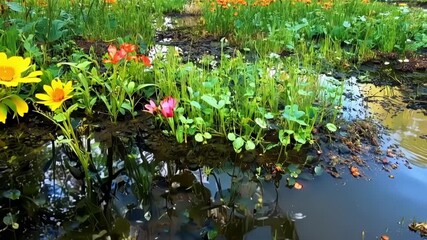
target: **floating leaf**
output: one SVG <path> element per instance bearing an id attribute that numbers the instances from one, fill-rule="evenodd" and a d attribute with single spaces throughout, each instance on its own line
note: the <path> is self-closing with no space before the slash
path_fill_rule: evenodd
<path id="1" fill-rule="evenodd" d="M 314 170 L 316 176 L 318 176 L 322 174 L 323 172 L 323 168 L 319 165 L 315 167 Z"/>

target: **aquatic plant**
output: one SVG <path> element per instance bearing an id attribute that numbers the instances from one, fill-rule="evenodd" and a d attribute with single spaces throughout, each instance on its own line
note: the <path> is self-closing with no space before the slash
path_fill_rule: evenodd
<path id="1" fill-rule="evenodd" d="M 151 63 L 146 55 L 140 55 L 136 54 L 136 46 L 129 43 L 122 43 L 118 51 L 116 46 L 112 45 L 109 46 L 108 51 L 107 59 L 104 59 L 104 62 L 113 66 L 106 66 L 112 69 L 111 75 L 104 76 L 109 80 L 100 83 L 106 87 L 107 93 L 102 92 L 102 93 L 97 92 L 98 97 L 103 101 L 113 122 L 117 121 L 118 115 L 120 112 L 123 116 L 126 110 L 130 111 L 133 117 L 137 114 L 134 110 L 135 106 L 134 93 L 153 84 L 139 84 L 138 86 L 132 81 L 128 80 L 128 74 L 127 70 L 128 66 L 128 61 L 142 62 L 145 67 L 151 66 Z"/>
<path id="2" fill-rule="evenodd" d="M 330 105 L 341 104 L 324 93 L 324 87 L 320 85 L 319 77 L 313 69 L 304 63 L 300 63 L 292 59 L 269 58 L 250 63 L 246 62 L 243 56 L 238 53 L 234 58 L 223 55 L 220 64 L 214 69 L 199 68 L 192 63 L 180 64 L 180 60 L 174 56 L 173 49 L 160 61 L 155 59 L 153 69 L 159 98 L 166 96 L 173 96 L 181 101 L 181 105 L 175 110 L 175 116 L 168 121 L 174 121 L 175 136 L 179 142 L 187 142 L 190 135 L 198 142 L 205 143 L 214 136 L 221 136 L 231 141 L 235 151 L 253 150 L 258 146 L 265 151 L 276 146 L 291 146 L 299 149 L 303 144 L 312 143 L 312 136 L 311 132 L 315 125 L 321 121 Z M 269 130 L 279 131 L 277 142 L 263 140 Z M 153 100 L 146 107 L 147 111 L 153 113 L 160 110 Z M 341 86 L 335 88 L 329 87 L 338 93 Z"/>
<path id="3" fill-rule="evenodd" d="M 422 41 L 418 36 L 426 34 L 426 30 L 421 23 L 426 21 L 427 14 L 422 11 L 405 7 L 398 7 L 384 3 L 354 0 L 350 1 L 325 1 L 321 0 L 315 1 L 308 0 L 286 1 L 206 1 L 203 10 L 203 16 L 206 21 L 205 28 L 214 35 L 227 36 L 233 43 L 256 51 L 263 56 L 273 52 L 277 53 L 290 51 L 298 53 L 298 45 L 325 46 L 321 42 L 329 38 L 331 48 L 329 52 L 333 53 L 338 46 L 339 51 L 350 53 L 339 57 L 350 59 L 362 60 L 372 56 L 372 49 L 387 52 L 395 51 L 402 52 L 409 49 L 416 50 Z M 334 60 L 333 56 L 327 59 Z"/>

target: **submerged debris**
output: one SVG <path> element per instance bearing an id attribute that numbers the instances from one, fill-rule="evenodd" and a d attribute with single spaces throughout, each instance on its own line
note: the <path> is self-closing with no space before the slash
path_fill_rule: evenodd
<path id="1" fill-rule="evenodd" d="M 408 226 L 410 230 L 414 231 L 415 232 L 419 232 L 422 237 L 427 237 L 427 222 L 413 222 Z"/>

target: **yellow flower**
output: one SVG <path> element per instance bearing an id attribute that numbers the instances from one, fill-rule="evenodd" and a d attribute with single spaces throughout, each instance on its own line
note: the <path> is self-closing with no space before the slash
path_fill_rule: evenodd
<path id="1" fill-rule="evenodd" d="M 9 108 L 16 114 L 17 114 L 22 117 L 26 113 L 27 113 L 29 108 L 27 104 L 22 98 L 17 95 L 10 95 L 10 96 L 3 98 L 0 102 L 0 122 L 5 123 L 7 118 L 8 108 Z"/>
<path id="2" fill-rule="evenodd" d="M 42 75 L 42 71 L 35 71 L 31 72 L 28 76 L 22 78 L 22 73 L 27 70 L 31 62 L 30 58 L 23 58 L 19 56 L 13 56 L 7 59 L 7 55 L 3 52 L 0 52 L 0 83 L 8 87 L 14 87 L 18 86 L 18 83 L 30 83 L 39 82 L 42 80 L 38 76 Z"/>
<path id="3" fill-rule="evenodd" d="M 54 111 L 61 106 L 64 101 L 68 99 L 72 98 L 71 92 L 73 91 L 72 84 L 71 80 L 65 84 L 63 84 L 59 79 L 55 79 L 51 81 L 51 86 L 48 85 L 44 85 L 43 88 L 45 90 L 46 94 L 36 94 L 35 97 L 41 100 L 43 100 L 38 102 L 39 103 L 50 107 L 52 111 Z"/>

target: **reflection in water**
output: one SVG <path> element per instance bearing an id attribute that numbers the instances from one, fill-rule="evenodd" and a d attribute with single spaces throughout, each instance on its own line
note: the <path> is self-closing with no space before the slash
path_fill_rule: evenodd
<path id="1" fill-rule="evenodd" d="M 374 118 L 380 120 L 383 125 L 390 130 L 390 134 L 391 140 L 397 142 L 401 147 L 410 162 L 420 167 L 427 167 L 427 140 L 425 137 L 427 134 L 427 115 L 420 110 L 415 110 L 406 108 L 406 104 L 401 101 L 404 95 L 397 87 L 377 87 L 371 84 L 362 85 L 362 90 L 365 96 L 368 96 L 367 106 Z"/>

